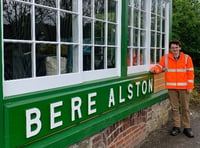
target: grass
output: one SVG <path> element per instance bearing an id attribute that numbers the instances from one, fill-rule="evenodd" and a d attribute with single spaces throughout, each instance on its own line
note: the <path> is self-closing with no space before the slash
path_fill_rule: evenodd
<path id="1" fill-rule="evenodd" d="M 190 103 L 193 105 L 199 105 L 200 103 L 200 92 L 199 92 L 195 89 L 194 89 L 191 95 L 190 99 Z"/>

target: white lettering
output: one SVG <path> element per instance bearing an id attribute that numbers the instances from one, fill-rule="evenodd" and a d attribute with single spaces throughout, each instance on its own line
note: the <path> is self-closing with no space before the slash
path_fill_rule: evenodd
<path id="1" fill-rule="evenodd" d="M 143 81 L 142 84 L 142 94 L 146 94 L 147 90 L 147 81 Z"/>
<path id="2" fill-rule="evenodd" d="M 125 102 L 125 98 L 122 98 L 122 88 L 123 87 L 119 86 L 119 103 L 121 103 Z"/>
<path id="3" fill-rule="evenodd" d="M 72 115 L 72 121 L 76 120 L 75 119 L 75 111 L 77 111 L 79 119 L 80 118 L 82 118 L 81 109 L 80 109 L 82 102 L 81 98 L 79 97 L 74 97 L 74 99 L 73 97 L 71 101 Z"/>
<path id="4" fill-rule="evenodd" d="M 92 114 L 96 112 L 96 108 L 92 109 L 92 105 L 93 107 L 96 103 L 97 102 L 93 100 L 92 102 L 92 98 L 97 96 L 97 93 L 95 92 L 93 93 L 88 94 L 88 115 Z"/>
<path id="5" fill-rule="evenodd" d="M 138 81 L 137 83 L 136 81 L 137 91 L 137 98 L 139 95 L 139 91 L 140 93 L 139 89 L 140 81 Z"/>
<path id="6" fill-rule="evenodd" d="M 112 87 L 110 90 L 109 103 L 108 107 L 114 106 L 115 104 L 114 95 L 114 91 Z"/>
<path id="7" fill-rule="evenodd" d="M 133 92 L 132 88 L 133 90 L 133 85 L 130 83 L 128 86 L 128 98 L 130 101 L 133 97 Z"/>
<path id="8" fill-rule="evenodd" d="M 34 108 L 26 110 L 26 138 L 29 138 L 36 135 L 40 132 L 42 125 L 40 120 L 41 114 L 40 110 L 37 108 Z M 33 127 L 37 127 L 33 129 L 32 128 L 33 124 L 34 125 L 37 125 Z M 35 116 L 34 117 L 34 118 L 31 117 Z"/>
<path id="9" fill-rule="evenodd" d="M 149 92 L 152 92 L 153 90 L 153 79 L 149 79 Z"/>
<path id="10" fill-rule="evenodd" d="M 55 108 L 63 105 L 63 102 L 61 101 L 54 103 L 50 105 L 50 124 L 51 122 L 50 127 L 52 129 L 58 127 L 64 124 L 63 123 L 62 121 L 57 122 L 56 124 L 55 119 L 56 118 L 60 116 L 61 116 L 61 112 L 60 111 L 55 113 Z"/>

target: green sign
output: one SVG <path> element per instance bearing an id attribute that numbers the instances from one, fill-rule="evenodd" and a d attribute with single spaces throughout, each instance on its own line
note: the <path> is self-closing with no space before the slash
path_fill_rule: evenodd
<path id="1" fill-rule="evenodd" d="M 5 112 L 6 122 L 5 120 L 6 130 L 5 128 L 6 134 L 5 139 L 7 147 L 17 147 L 22 146 L 58 133 L 78 125 L 84 122 L 86 122 L 113 110 L 126 105 L 144 97 L 152 93 L 153 93 L 153 77 L 147 76 L 136 80 L 134 79 L 130 79 L 107 84 L 89 87 L 86 89 L 79 89 L 57 95 L 53 94 L 44 98 L 40 97 L 34 98 L 27 98 L 27 101 L 21 101 L 10 104 L 5 104 Z"/>

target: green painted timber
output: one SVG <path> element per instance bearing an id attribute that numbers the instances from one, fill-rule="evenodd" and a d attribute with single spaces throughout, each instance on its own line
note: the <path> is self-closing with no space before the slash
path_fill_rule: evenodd
<path id="1" fill-rule="evenodd" d="M 102 130 L 110 126 L 114 123 L 127 117 L 135 112 L 141 111 L 142 110 L 150 106 L 167 98 L 168 97 L 167 92 L 166 90 L 165 90 L 158 93 L 154 94 L 151 95 L 142 99 L 136 103 L 131 103 L 128 105 L 124 107 L 119 108 L 111 112 L 98 117 L 93 120 L 92 120 L 80 125 L 78 125 L 70 129 L 56 135 L 48 137 L 47 138 L 29 145 L 27 145 L 27 148 L 39 148 L 37 147 L 44 148 L 67 147 L 85 138 Z"/>
<path id="2" fill-rule="evenodd" d="M 124 30 L 122 31 L 121 40 L 121 75 L 122 77 L 126 77 L 127 75 L 127 42 L 128 38 L 127 40 L 128 34 L 127 36 L 128 30 L 129 29 L 125 29 L 123 28 L 128 28 L 128 2 L 127 0 L 123 0 L 122 3 L 122 9 L 123 7 L 122 16 L 122 21 L 121 19 L 122 23 L 121 30 Z"/>
<path id="3" fill-rule="evenodd" d="M 96 85 L 86 85 L 86 87 L 77 87 L 72 89 L 59 90 L 55 93 L 51 92 L 50 94 L 41 95 L 41 96 L 36 95 L 28 96 L 24 100 L 25 96 L 18 97 L 18 101 L 11 102 L 12 99 L 7 99 L 4 105 L 5 111 L 5 120 L 4 124 L 7 126 L 5 130 L 5 135 L 6 147 L 12 148 L 21 146 L 26 145 L 35 141 L 39 141 L 53 135 L 58 135 L 64 131 L 68 131 L 72 127 L 76 129 L 75 127 L 80 125 L 86 122 L 95 122 L 96 119 L 109 113 L 124 107 L 125 108 L 131 104 L 138 104 L 137 102 L 143 101 L 143 99 L 153 93 L 153 75 L 148 74 L 146 75 L 141 75 L 137 77 L 132 77 L 125 79 L 117 79 L 114 81 L 107 81 L 103 83 Z M 36 129 L 39 127 L 30 125 L 28 121 L 33 121 L 28 119 L 27 112 L 34 110 L 32 109 L 36 109 L 41 114 L 41 118 L 37 120 L 41 123 L 41 128 L 37 134 L 29 137 L 27 133 L 27 125 Z M 59 112 L 63 115 L 55 118 L 56 122 L 61 122 L 62 120 L 63 124 L 55 128 L 51 128 L 50 124 L 52 120 L 51 107 L 59 103 L 61 104 L 52 111 L 54 112 Z M 79 112 L 73 109 L 80 105 Z M 144 108 L 143 106 L 139 106 L 136 108 Z M 37 117 L 35 112 L 33 115 Z M 83 135 L 88 135 L 87 132 Z"/>

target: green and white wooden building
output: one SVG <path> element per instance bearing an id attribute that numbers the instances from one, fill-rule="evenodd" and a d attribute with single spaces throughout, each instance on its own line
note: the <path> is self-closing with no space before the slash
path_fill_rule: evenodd
<path id="1" fill-rule="evenodd" d="M 167 98 L 167 92 L 163 90 L 154 93 L 154 76 L 148 72 L 151 65 L 159 61 L 160 57 L 168 52 L 168 42 L 170 38 L 171 10 L 171 0 L 1 0 L 0 6 L 0 18 L 1 22 L 0 35 L 1 42 L 0 47 L 0 76 L 0 148 L 33 147 L 67 147 L 76 143 L 104 129 L 134 113 L 144 109 Z"/>

